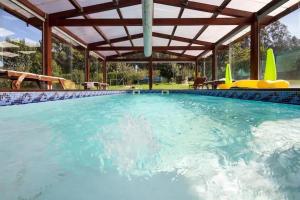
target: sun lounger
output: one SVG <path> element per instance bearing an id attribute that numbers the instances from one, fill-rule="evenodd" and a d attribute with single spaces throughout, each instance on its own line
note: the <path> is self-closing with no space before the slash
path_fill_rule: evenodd
<path id="1" fill-rule="evenodd" d="M 11 88 L 15 90 L 19 90 L 23 81 L 33 81 L 37 83 L 40 88 L 41 88 L 41 83 L 44 82 L 52 84 L 54 82 L 59 82 L 62 88 L 62 89 L 66 89 L 64 83 L 66 80 L 66 79 L 58 77 L 42 75 L 35 74 L 33 73 L 23 72 L 11 70 L 4 70 L 0 69 L 0 78 L 10 79 L 12 81 Z"/>
<path id="2" fill-rule="evenodd" d="M 197 89 L 201 87 L 203 88 L 204 86 L 204 82 L 205 84 L 206 78 L 204 77 L 200 77 L 196 78 L 193 84 L 194 85 L 189 85 L 190 89 L 192 86 L 192 88 Z"/>
<path id="3" fill-rule="evenodd" d="M 83 85 L 85 90 L 89 90 L 93 88 L 94 87 L 95 87 L 99 90 L 106 90 L 109 85 L 110 84 L 98 82 L 85 82 L 81 85 Z"/>

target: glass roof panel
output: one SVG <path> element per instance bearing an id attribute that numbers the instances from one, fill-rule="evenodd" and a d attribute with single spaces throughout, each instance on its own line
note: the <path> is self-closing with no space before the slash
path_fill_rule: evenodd
<path id="1" fill-rule="evenodd" d="M 132 46 L 130 42 L 131 41 L 122 41 L 124 42 L 113 43 L 114 46 Z"/>
<path id="2" fill-rule="evenodd" d="M 204 0 L 192 0 L 190 1 L 201 3 L 209 4 L 218 6 L 221 5 L 224 0 L 208 0 L 210 1 Z"/>
<path id="3" fill-rule="evenodd" d="M 300 3 L 300 1 L 298 0 L 290 0 L 284 4 L 280 7 L 276 9 L 268 15 L 273 16 L 274 16 L 280 13 L 286 9 L 297 3 Z"/>
<path id="4" fill-rule="evenodd" d="M 144 45 L 143 40 L 143 38 L 140 38 L 132 40 L 135 46 L 143 46 Z"/>
<path id="5" fill-rule="evenodd" d="M 167 46 L 169 41 L 168 39 L 160 38 L 156 37 L 153 37 L 153 38 L 152 42 L 153 46 Z"/>
<path id="6" fill-rule="evenodd" d="M 49 1 L 41 0 L 28 0 L 42 10 L 47 13 L 53 13 L 67 10 L 74 9 L 73 5 L 68 1 L 64 0 L 53 0 Z"/>
<path id="7" fill-rule="evenodd" d="M 247 33 L 251 31 L 250 26 L 248 27 L 242 31 L 231 38 L 223 43 L 224 44 L 226 45 L 232 42 L 241 37 Z"/>
<path id="8" fill-rule="evenodd" d="M 116 55 L 118 54 L 114 51 L 98 51 L 100 54 L 106 56 Z"/>
<path id="9" fill-rule="evenodd" d="M 52 29 L 52 33 L 63 39 L 67 42 L 73 45 L 74 46 L 78 46 L 78 43 L 74 41 L 74 40 L 69 37 L 65 36 L 68 34 L 63 34 L 63 31 L 62 31 L 56 27 Z"/>
<path id="10" fill-rule="evenodd" d="M 176 30 L 175 35 L 178 36 L 185 37 L 191 39 L 195 37 L 195 36 L 199 31 L 202 27 L 203 26 L 178 26 Z"/>
<path id="11" fill-rule="evenodd" d="M 177 18 L 179 14 L 180 8 L 178 7 L 171 6 L 160 4 L 154 3 L 154 18 Z"/>
<path id="12" fill-rule="evenodd" d="M 242 4 L 241 1 L 242 0 L 232 0 L 228 5 L 227 7 L 236 9 L 243 10 L 251 12 L 256 12 L 266 5 L 268 3 L 272 1 L 273 0 L 243 0 Z"/>
<path id="13" fill-rule="evenodd" d="M 103 39 L 95 29 L 91 27 L 65 27 L 72 32 L 87 43 L 90 43 L 99 41 L 103 41 Z"/>
<path id="14" fill-rule="evenodd" d="M 117 38 L 126 36 L 126 33 L 124 27 L 120 26 L 102 26 L 104 27 L 100 27 L 101 31 L 105 34 L 105 36 L 109 39 Z"/>
<path id="15" fill-rule="evenodd" d="M 171 35 L 171 34 L 173 30 L 174 26 L 153 26 L 152 29 L 153 32 L 161 33 Z"/>
<path id="16" fill-rule="evenodd" d="M 77 1 L 81 6 L 82 7 L 90 6 L 92 5 L 105 3 L 107 2 L 111 2 L 111 0 L 77 0 Z"/>
<path id="17" fill-rule="evenodd" d="M 143 33 L 143 27 L 141 26 L 127 26 L 127 28 L 129 32 L 130 35 Z"/>
<path id="18" fill-rule="evenodd" d="M 212 13 L 198 11 L 189 9 L 184 9 L 184 11 L 182 17 L 183 18 L 208 18 L 212 16 Z"/>
<path id="19" fill-rule="evenodd" d="M 203 50 L 191 51 L 193 50 L 189 50 L 184 53 L 184 54 L 194 56 L 198 56 L 201 52 L 202 54 Z"/>
<path id="20" fill-rule="evenodd" d="M 115 18 L 119 19 L 119 16 L 116 10 L 110 10 L 108 11 L 95 13 L 88 15 L 92 18 L 105 18 L 103 19 L 107 18 L 105 19 L 109 18 L 107 19 L 111 18 Z"/>
<path id="21" fill-rule="evenodd" d="M 120 55 L 121 54 L 132 52 L 133 51 L 119 51 Z"/>
<path id="22" fill-rule="evenodd" d="M 179 41 L 173 40 L 172 39 L 170 46 L 186 46 L 190 44 L 188 43 Z"/>
<path id="23" fill-rule="evenodd" d="M 211 25 L 213 26 L 208 26 L 208 28 L 202 33 L 198 39 L 201 40 L 209 42 L 216 42 L 232 30 L 237 26 L 235 25 Z"/>
<path id="24" fill-rule="evenodd" d="M 184 51 L 180 50 L 170 50 L 170 52 L 178 53 L 180 54 Z"/>
<path id="25" fill-rule="evenodd" d="M 21 8 L 17 5 L 13 3 L 8 0 L 1 0 L 1 4 L 2 4 L 8 7 L 13 10 L 14 10 L 19 13 L 28 18 L 35 17 L 32 14 Z"/>
<path id="26" fill-rule="evenodd" d="M 212 51 L 207 52 L 204 56 L 204 58 L 206 58 L 212 55 Z"/>
<path id="27" fill-rule="evenodd" d="M 204 45 L 194 44 L 194 43 L 190 46 L 202 46 Z"/>
<path id="28" fill-rule="evenodd" d="M 125 7 L 120 9 L 122 14 L 124 18 L 142 18 L 142 8 L 141 4 L 139 5 L 132 6 L 128 7 Z"/>

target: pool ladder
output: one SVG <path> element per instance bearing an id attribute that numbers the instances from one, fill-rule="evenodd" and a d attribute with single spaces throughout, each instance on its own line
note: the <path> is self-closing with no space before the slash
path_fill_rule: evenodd
<path id="1" fill-rule="evenodd" d="M 161 94 L 169 94 L 170 93 L 169 90 L 163 90 L 162 89 Z"/>
<path id="2" fill-rule="evenodd" d="M 132 90 L 132 94 L 135 95 L 136 94 L 140 94 L 142 92 L 139 90 Z"/>

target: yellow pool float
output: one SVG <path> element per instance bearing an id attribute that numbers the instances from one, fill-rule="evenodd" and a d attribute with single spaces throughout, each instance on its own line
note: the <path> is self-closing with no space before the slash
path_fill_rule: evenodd
<path id="1" fill-rule="evenodd" d="M 282 80 L 271 81 L 267 80 L 240 80 L 230 84 L 221 84 L 217 87 L 220 89 L 240 88 L 259 89 L 280 89 L 289 88 L 290 85 L 288 81 Z"/>
<path id="2" fill-rule="evenodd" d="M 277 80 L 277 73 L 275 59 L 274 54 L 272 49 L 268 49 L 267 51 L 266 62 L 265 72 L 264 76 L 264 80 L 240 80 L 233 83 L 232 84 L 230 65 L 227 65 L 226 69 L 226 73 L 225 75 L 226 79 L 225 84 L 221 84 L 217 87 L 220 89 L 240 88 L 261 89 L 280 89 L 289 88 L 290 85 L 288 81 L 282 80 Z"/>

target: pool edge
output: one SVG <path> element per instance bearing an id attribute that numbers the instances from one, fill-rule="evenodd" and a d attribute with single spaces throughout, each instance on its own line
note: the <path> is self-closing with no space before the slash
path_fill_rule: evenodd
<path id="1" fill-rule="evenodd" d="M 0 91 L 0 106 L 18 105 L 23 104 L 36 103 L 62 100 L 80 98 L 99 96 L 108 95 L 114 95 L 121 94 L 132 93 L 132 90 L 121 90 L 117 91 Z M 277 103 L 287 104 L 300 105 L 300 90 L 250 90 L 237 89 L 233 90 L 167 90 L 171 93 L 182 94 L 193 94 L 198 95 L 231 98 L 245 100 L 250 100 Z M 163 90 L 140 90 L 140 94 L 151 93 L 161 93 Z"/>

